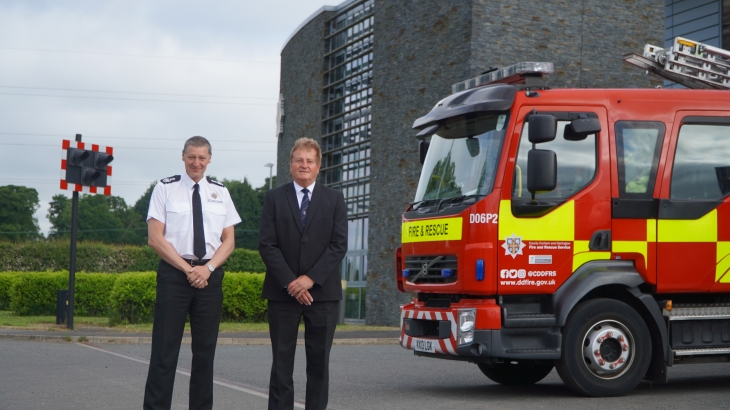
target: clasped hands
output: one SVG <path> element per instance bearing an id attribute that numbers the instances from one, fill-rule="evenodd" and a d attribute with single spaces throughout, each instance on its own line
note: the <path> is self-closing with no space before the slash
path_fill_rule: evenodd
<path id="1" fill-rule="evenodd" d="M 289 295 L 295 298 L 300 304 L 309 305 L 314 301 L 308 290 L 312 288 L 315 282 L 306 275 L 302 275 L 290 283 L 287 287 L 287 291 Z"/>
<path id="2" fill-rule="evenodd" d="M 199 265 L 190 268 L 187 273 L 187 278 L 192 287 L 199 289 L 202 289 L 208 285 L 207 279 L 208 279 L 211 273 L 207 266 Z"/>

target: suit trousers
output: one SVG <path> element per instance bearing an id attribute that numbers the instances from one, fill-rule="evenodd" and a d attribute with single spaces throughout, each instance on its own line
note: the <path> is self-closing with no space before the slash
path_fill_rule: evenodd
<path id="1" fill-rule="evenodd" d="M 285 302 L 268 300 L 268 314 L 273 357 L 269 390 L 269 410 L 292 410 L 294 405 L 293 372 L 299 322 L 304 318 L 305 332 L 306 372 L 307 378 L 305 408 L 309 410 L 325 410 L 328 402 L 329 368 L 329 357 L 336 325 L 339 314 L 339 301 L 313 302 L 310 306 L 300 304 L 294 300 Z"/>
<path id="2" fill-rule="evenodd" d="M 224 273 L 219 267 L 210 275 L 207 286 L 202 289 L 193 288 L 188 281 L 186 274 L 164 261 L 160 261 L 158 266 L 155 308 L 150 363 L 144 398 L 143 408 L 147 410 L 170 409 L 174 382 L 186 317 L 190 314 L 192 361 L 189 394 L 189 410 L 212 409 L 213 399 L 213 365 L 221 313 L 223 296 L 221 284 Z"/>

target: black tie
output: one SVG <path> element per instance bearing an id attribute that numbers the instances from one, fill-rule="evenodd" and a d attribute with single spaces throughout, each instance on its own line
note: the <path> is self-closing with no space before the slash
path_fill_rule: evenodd
<path id="1" fill-rule="evenodd" d="M 195 183 L 192 199 L 193 221 L 194 255 L 199 259 L 203 259 L 206 253 L 202 208 L 201 199 L 199 191 L 199 185 Z"/>
<path id="2" fill-rule="evenodd" d="M 305 188 L 300 191 L 304 194 L 301 204 L 300 209 L 301 223 L 303 228 L 306 224 L 306 220 L 308 209 L 310 202 L 308 194 L 309 193 L 308 189 Z"/>

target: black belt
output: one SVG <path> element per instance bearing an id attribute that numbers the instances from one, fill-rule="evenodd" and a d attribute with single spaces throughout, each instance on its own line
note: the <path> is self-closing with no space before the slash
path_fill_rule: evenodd
<path id="1" fill-rule="evenodd" d="M 187 263 L 193 267 L 206 265 L 211 260 L 209 259 L 187 259 L 183 258 Z"/>

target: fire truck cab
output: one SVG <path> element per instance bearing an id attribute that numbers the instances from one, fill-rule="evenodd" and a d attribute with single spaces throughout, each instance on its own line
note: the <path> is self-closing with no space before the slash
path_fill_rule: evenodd
<path id="1" fill-rule="evenodd" d="M 541 380 L 555 367 L 562 380 L 577 393 L 596 397 L 626 394 L 644 379 L 666 382 L 668 365 L 730 361 L 730 90 L 716 89 L 548 89 L 539 85 L 534 76 L 551 71 L 551 63 L 523 63 L 454 85 L 455 93 L 437 103 L 427 115 L 416 120 L 423 167 L 415 198 L 402 216 L 402 246 L 396 250 L 396 281 L 399 290 L 413 294 L 411 302 L 401 307 L 401 345 L 419 356 L 472 362 L 492 381 L 508 385 L 529 385 Z"/>

